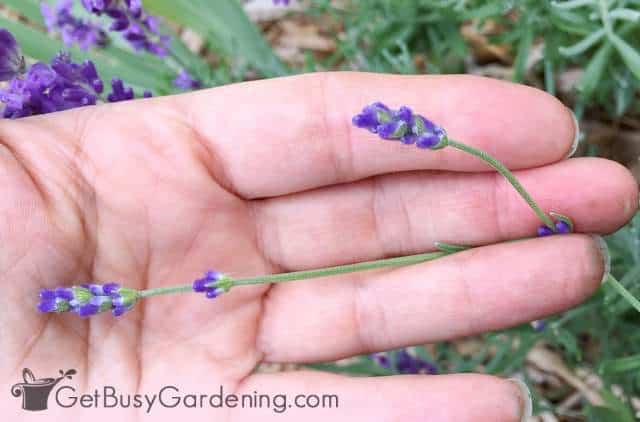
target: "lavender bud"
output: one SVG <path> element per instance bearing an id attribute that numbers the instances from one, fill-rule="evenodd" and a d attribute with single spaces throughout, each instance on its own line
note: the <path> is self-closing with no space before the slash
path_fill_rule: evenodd
<path id="1" fill-rule="evenodd" d="M 116 292 L 121 286 L 117 283 L 108 283 L 103 285 L 103 291 L 105 295 L 109 295 L 109 296 Z"/>
<path id="2" fill-rule="evenodd" d="M 386 353 L 374 353 L 370 355 L 370 358 L 375 362 L 381 367 L 387 369 L 391 369 L 391 361 L 387 355 Z"/>
<path id="3" fill-rule="evenodd" d="M 55 300 L 57 296 L 55 291 L 50 289 L 42 289 L 39 295 L 40 299 L 45 300 Z"/>
<path id="4" fill-rule="evenodd" d="M 401 120 L 396 120 L 388 123 L 381 124 L 377 128 L 377 132 L 379 136 L 383 139 L 388 140 L 394 140 L 403 138 L 408 131 L 408 127 L 407 123 Z"/>
<path id="5" fill-rule="evenodd" d="M 90 304 L 85 304 L 80 306 L 75 309 L 75 312 L 81 317 L 89 317 L 97 314 L 99 310 L 99 306 L 89 303 Z"/>
<path id="6" fill-rule="evenodd" d="M 111 299 L 114 307 L 132 307 L 137 302 L 138 298 L 138 294 L 137 290 L 122 287 L 119 288 L 111 294 Z"/>
<path id="7" fill-rule="evenodd" d="M 549 212 L 549 214 L 554 220 L 554 229 L 552 230 L 546 226 L 541 226 L 537 229 L 537 233 L 539 237 L 548 236 L 554 234 L 566 234 L 574 232 L 574 226 L 572 220 L 568 217 L 564 215 L 554 212 Z"/>
<path id="8" fill-rule="evenodd" d="M 205 278 L 201 278 L 194 281 L 193 285 L 193 289 L 195 292 L 202 293 L 207 291 L 207 283 L 211 282 Z"/>
<path id="9" fill-rule="evenodd" d="M 392 120 L 392 111 L 387 106 L 380 102 L 377 102 L 365 107 L 361 113 L 353 117 L 352 121 L 355 126 L 361 128 L 365 128 L 373 133 L 377 133 L 377 129 L 381 124 L 388 123 Z"/>
<path id="10" fill-rule="evenodd" d="M 225 292 L 223 288 L 217 287 L 218 288 L 208 289 L 206 292 L 205 296 L 210 299 L 213 299 L 219 296 Z"/>
<path id="11" fill-rule="evenodd" d="M 539 227 L 538 226 L 537 233 L 538 237 L 543 237 L 551 235 L 554 233 L 550 228 L 544 225 Z"/>
<path id="12" fill-rule="evenodd" d="M 65 312 L 69 310 L 69 304 L 66 300 L 58 298 L 53 299 L 45 299 L 41 300 L 37 307 L 38 311 L 42 313 Z"/>

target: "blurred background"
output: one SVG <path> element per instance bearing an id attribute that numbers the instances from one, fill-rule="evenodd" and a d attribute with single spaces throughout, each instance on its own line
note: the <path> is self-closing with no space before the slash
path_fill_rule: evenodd
<path id="1" fill-rule="evenodd" d="M 640 181 L 640 0 L 574 0 L 553 2 L 542 0 L 312 0 L 298 1 L 248 0 L 0 0 L 0 26 L 14 34 L 27 60 L 27 68 L 36 61 L 48 63 L 61 51 L 68 51 L 75 62 L 91 59 L 105 85 L 104 94 L 92 92 L 82 105 L 149 95 L 160 96 L 248 80 L 325 70 L 353 70 L 405 74 L 470 73 L 531 85 L 555 95 L 576 113 L 582 127 L 582 142 L 577 155 L 597 155 L 613 159 L 627 166 Z M 640 314 L 633 306 L 635 297 L 640 297 L 640 216 L 626 227 L 607 238 L 612 252 L 613 273 L 634 297 L 622 297 L 607 284 L 582 306 L 548 319 L 481 336 L 314 365 L 320 369 L 361 376 L 412 373 L 480 372 L 521 377 L 531 388 L 535 399 L 535 421 L 635 421 L 640 415 Z M 54 111 L 33 107 L 16 115 L 1 104 L 7 118 Z M 8 94 L 18 89 L 10 82 L 0 83 L 0 102 L 8 103 Z M 256 369 L 262 371 L 297 370 L 295 365 L 269 364 Z M 68 101 L 61 109 L 74 107 Z"/>

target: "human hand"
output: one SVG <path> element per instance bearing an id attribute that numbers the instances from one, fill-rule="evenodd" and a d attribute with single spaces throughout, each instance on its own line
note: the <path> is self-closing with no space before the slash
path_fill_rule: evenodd
<path id="1" fill-rule="evenodd" d="M 616 163 L 597 158 L 564 159 L 576 134 L 570 112 L 554 98 L 531 88 L 468 76 L 402 77 L 350 73 L 309 75 L 241 84 L 182 95 L 101 106 L 0 123 L 0 284 L 1 370 L 5 386 L 0 401 L 10 420 L 29 419 L 8 392 L 26 366 L 39 376 L 53 376 L 60 369 L 75 368 L 78 373 L 72 383 L 78 396 L 110 384 L 122 394 L 153 394 L 169 384 L 178 387 L 181 393 L 224 394 L 289 394 L 337 394 L 339 409 L 252 409 L 163 407 L 156 401 L 150 416 L 160 420 L 185 415 L 194 420 L 239 421 L 272 420 L 361 420 L 518 421 L 522 401 L 515 383 L 485 375 L 406 376 L 371 378 L 349 378 L 316 372 L 251 374 L 258 362 L 315 362 L 465 336 L 530 321 L 577 305 L 596 290 L 604 274 L 603 256 L 594 237 L 574 234 L 497 245 L 493 243 L 532 235 L 540 222 L 510 186 L 476 158 L 449 149 L 432 152 L 381 141 L 350 125 L 350 118 L 365 104 L 381 99 L 391 104 L 409 104 L 446 128 L 451 135 L 490 152 L 512 169 L 544 209 L 570 215 L 581 233 L 610 233 L 631 218 L 637 206 L 637 186 L 627 171 Z M 210 267 L 235 276 L 301 270 L 432 250 L 435 241 L 486 246 L 410 267 L 286 284 L 238 288 L 212 302 L 195 293 L 149 298 L 119 319 L 106 314 L 83 320 L 72 314 L 43 315 L 35 311 L 38 289 L 88 281 L 116 281 L 138 289 L 188 282 Z M 140 408 L 60 408 L 51 395 L 48 416 L 129 421 L 146 416 L 146 403 Z"/>

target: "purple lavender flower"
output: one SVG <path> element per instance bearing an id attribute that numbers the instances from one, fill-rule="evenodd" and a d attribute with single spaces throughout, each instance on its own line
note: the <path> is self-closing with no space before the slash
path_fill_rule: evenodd
<path id="1" fill-rule="evenodd" d="M 220 272 L 212 270 L 210 270 L 205 273 L 203 277 L 195 280 L 193 283 L 192 287 L 195 292 L 204 293 L 207 298 L 213 299 L 228 291 L 233 286 L 233 281 Z"/>
<path id="2" fill-rule="evenodd" d="M 5 29 L 0 29 L 0 81 L 6 81 L 10 80 L 14 77 L 23 72 L 25 67 L 24 60 L 17 42 L 11 33 Z"/>
<path id="3" fill-rule="evenodd" d="M 38 310 L 43 313 L 62 312 L 74 312 L 82 317 L 87 317 L 110 310 L 117 316 L 131 309 L 137 301 L 139 296 L 137 290 L 120 287 L 117 283 L 97 284 L 89 283 L 78 286 L 68 287 L 61 287 L 54 289 L 43 289 L 40 293 L 40 301 L 37 306 Z"/>
<path id="4" fill-rule="evenodd" d="M 546 330 L 547 322 L 543 319 L 539 320 L 536 320 L 531 322 L 530 324 L 534 331 L 539 332 Z"/>
<path id="5" fill-rule="evenodd" d="M 555 218 L 554 226 L 553 230 L 545 225 L 538 227 L 537 232 L 538 237 L 543 237 L 555 234 L 565 234 L 572 233 L 574 229 L 573 223 L 571 219 L 564 215 L 553 212 L 550 212 L 551 217 Z"/>
<path id="6" fill-rule="evenodd" d="M 111 83 L 112 91 L 107 98 L 109 102 L 114 102 L 125 101 L 130 100 L 134 98 L 134 94 L 132 88 L 128 87 L 125 87 L 123 81 L 118 78 L 114 78 Z"/>
<path id="7" fill-rule="evenodd" d="M 102 13 L 109 7 L 113 0 L 80 0 L 85 9 L 94 14 L 100 15 Z"/>
<path id="8" fill-rule="evenodd" d="M 281 4 L 286 6 L 290 4 L 290 0 L 273 0 L 273 4 L 277 5 L 280 4 Z"/>
<path id="9" fill-rule="evenodd" d="M 406 349 L 402 349 L 395 353 L 392 353 L 393 359 L 386 353 L 375 353 L 370 355 L 370 358 L 382 368 L 394 370 L 399 373 L 404 374 L 436 374 L 438 371 L 436 366 L 432 363 L 418 357 L 411 355 Z"/>
<path id="10" fill-rule="evenodd" d="M 117 287 L 111 294 L 110 298 L 112 302 L 112 312 L 114 316 L 119 316 L 132 309 L 137 302 L 139 298 L 137 290 L 121 287 Z"/>
<path id="11" fill-rule="evenodd" d="M 369 357 L 381 367 L 385 369 L 391 369 L 391 361 L 389 357 L 386 353 L 374 353 L 369 355 Z"/>
<path id="12" fill-rule="evenodd" d="M 73 63 L 67 54 L 60 54 L 53 59 L 50 66 L 40 62 L 31 66 L 24 77 L 18 76 L 11 80 L 8 86 L 0 90 L 0 101 L 6 105 L 3 114 L 5 118 L 16 118 L 65 110 L 78 107 L 95 104 L 103 90 L 102 83 L 92 62 L 88 61 L 81 64 Z"/>
<path id="13" fill-rule="evenodd" d="M 437 367 L 433 364 L 421 358 L 412 356 L 406 349 L 402 349 L 397 353 L 395 365 L 397 371 L 403 374 L 418 374 L 422 373 L 429 374 L 437 374 Z"/>
<path id="14" fill-rule="evenodd" d="M 110 30 L 116 32 L 120 32 L 125 40 L 137 51 L 146 51 L 152 54 L 162 57 L 167 56 L 171 38 L 160 33 L 160 23 L 157 17 L 149 15 L 143 10 L 141 0 L 82 0 L 82 4 L 87 11 L 99 16 L 104 14 L 111 19 Z"/>
<path id="15" fill-rule="evenodd" d="M 545 225 L 543 225 L 538 227 L 537 232 L 538 237 L 543 237 L 547 236 L 555 234 L 553 233 L 555 232 Z"/>
<path id="16" fill-rule="evenodd" d="M 198 80 L 193 78 L 187 70 L 182 70 L 176 77 L 173 81 L 174 86 L 181 89 L 185 90 L 189 90 L 198 89 L 202 87 L 202 83 Z"/>
<path id="17" fill-rule="evenodd" d="M 107 42 L 107 38 L 106 34 L 98 25 L 85 21 L 74 16 L 72 12 L 73 0 L 60 0 L 54 8 L 46 3 L 41 3 L 41 13 L 44 19 L 46 27 L 50 33 L 60 33 L 63 43 L 68 47 L 77 43 L 82 50 L 87 50 L 91 47 L 96 46 L 104 46 Z"/>
<path id="18" fill-rule="evenodd" d="M 378 134 L 380 138 L 387 140 L 398 140 L 405 144 L 415 144 L 418 148 L 435 149 L 439 149 L 447 146 L 447 137 L 444 129 L 422 116 L 414 113 L 409 107 L 403 106 L 394 111 L 379 101 L 365 107 L 362 112 L 353 117 L 352 122 L 357 127 L 366 129 L 373 133 Z"/>

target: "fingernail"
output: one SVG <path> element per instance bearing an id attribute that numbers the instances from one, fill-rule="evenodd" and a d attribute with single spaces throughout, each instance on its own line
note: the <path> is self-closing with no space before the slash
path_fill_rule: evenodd
<path id="1" fill-rule="evenodd" d="M 611 258 L 608 246 L 605 240 L 602 236 L 593 234 L 592 236 L 596 242 L 600 251 L 601 256 L 603 260 L 604 266 L 604 270 L 602 279 L 601 284 L 605 282 L 610 272 L 611 266 Z"/>
<path id="2" fill-rule="evenodd" d="M 520 400 L 521 406 L 520 421 L 525 422 L 529 420 L 532 416 L 533 407 L 532 400 L 532 396 L 530 391 L 526 383 L 521 380 L 517 378 L 510 378 L 507 380 L 516 385 L 520 393 Z"/>
<path id="3" fill-rule="evenodd" d="M 575 114 L 570 110 L 573 119 L 574 125 L 574 138 L 570 149 L 565 158 L 566 159 L 570 158 L 576 151 L 580 143 L 582 136 L 580 129 L 578 120 Z"/>

